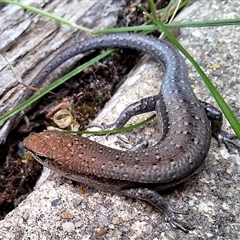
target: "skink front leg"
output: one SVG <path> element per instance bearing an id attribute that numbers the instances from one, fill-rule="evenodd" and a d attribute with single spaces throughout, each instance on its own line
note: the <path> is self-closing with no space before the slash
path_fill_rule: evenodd
<path id="1" fill-rule="evenodd" d="M 104 130 L 105 129 L 114 129 L 123 127 L 130 119 L 131 117 L 144 113 L 152 111 L 155 111 L 156 102 L 158 101 L 159 97 L 158 95 L 157 95 L 149 97 L 145 98 L 144 98 L 136 102 L 131 104 L 124 109 L 120 114 L 118 118 L 114 123 L 107 125 L 103 123 Z"/>
<path id="2" fill-rule="evenodd" d="M 210 120 L 211 124 L 212 133 L 213 137 L 217 139 L 219 147 L 223 142 L 229 151 L 230 151 L 231 147 L 230 145 L 232 145 L 238 149 L 239 151 L 240 149 L 240 141 L 236 136 L 225 131 L 221 129 L 222 127 L 223 117 L 221 111 L 220 111 L 216 108 L 210 104 L 206 102 L 200 100 L 200 102 L 205 111 L 207 115 L 209 120 Z"/>
<path id="3" fill-rule="evenodd" d="M 117 120 L 113 123 L 108 125 L 104 123 L 101 124 L 101 127 L 103 127 L 103 129 L 115 129 L 123 127 L 130 119 L 132 117 L 136 115 L 152 111 L 155 111 L 157 100 L 158 102 L 159 96 L 157 95 L 149 97 L 145 98 L 144 98 L 136 102 L 131 104 L 122 111 L 119 116 Z M 124 147 L 131 151 L 135 151 L 147 148 L 149 144 L 147 140 L 140 140 L 137 144 L 133 144 L 126 140 L 120 139 L 124 142 L 123 147 Z"/>

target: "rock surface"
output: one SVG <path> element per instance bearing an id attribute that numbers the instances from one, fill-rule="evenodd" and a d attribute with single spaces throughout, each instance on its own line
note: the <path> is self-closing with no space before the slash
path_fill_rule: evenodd
<path id="1" fill-rule="evenodd" d="M 134 200 L 113 194 L 86 187 L 60 177 L 53 173 L 49 179 L 37 190 L 31 194 L 13 211 L 8 214 L 5 219 L 0 222 L 0 239 L 94 239 L 102 235 L 102 239 L 204 239 L 240 239 L 240 231 L 240 158 L 237 152 L 228 153 L 223 145 L 219 150 L 214 140 L 202 170 L 173 192 L 164 196 L 175 206 L 179 208 L 189 208 L 189 215 L 182 217 L 195 226 L 194 230 L 187 234 L 171 228 L 169 224 L 164 222 L 161 214 L 146 203 Z M 240 26 L 226 26 L 224 27 L 192 28 L 182 29 L 179 40 L 193 56 L 212 80 L 235 113 L 240 119 L 240 104 L 239 97 L 240 87 L 239 80 L 240 70 L 239 66 L 240 58 L 239 50 L 240 46 Z M 155 94 L 158 90 L 160 72 L 155 62 L 146 57 L 139 67 L 132 72 L 129 77 L 99 116 L 96 122 L 112 122 L 126 105 L 142 97 Z M 181 12 L 177 19 L 179 21 L 200 21 L 209 19 L 223 19 L 240 17 L 240 1 L 195 1 Z M 213 99 L 192 66 L 188 62 L 189 74 L 194 90 L 199 98 L 214 104 Z M 138 134 L 151 140 L 156 132 L 156 122 L 153 122 Z M 110 142 L 105 144 L 112 145 L 115 141 L 115 137 L 109 136 Z M 84 194 L 77 193 L 81 186 L 86 190 Z M 224 121 L 224 129 L 229 131 L 231 127 Z M 104 137 L 99 141 L 103 142 Z"/>

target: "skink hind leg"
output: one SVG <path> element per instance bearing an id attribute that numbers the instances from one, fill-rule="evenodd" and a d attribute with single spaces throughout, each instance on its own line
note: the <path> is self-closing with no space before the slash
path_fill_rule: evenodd
<path id="1" fill-rule="evenodd" d="M 231 145 L 232 145 L 240 151 L 240 141 L 237 137 L 236 135 L 230 134 L 228 132 L 221 130 L 221 131 L 218 135 L 217 141 L 218 139 L 218 143 L 219 147 L 223 142 L 228 150 L 229 152 L 231 149 Z"/>
<path id="2" fill-rule="evenodd" d="M 188 212 L 184 211 L 177 210 L 170 205 L 160 194 L 153 190 L 146 188 L 135 188 L 131 189 L 125 189 L 121 191 L 122 194 L 130 197 L 140 199 L 148 202 L 163 212 L 165 217 L 165 221 L 169 222 L 173 227 L 178 228 L 187 233 L 188 231 L 193 229 L 193 227 L 180 220 L 176 217 L 176 214 L 188 214 L 186 213 Z"/>
<path id="3" fill-rule="evenodd" d="M 240 140 L 234 135 L 222 130 L 221 128 L 223 119 L 221 111 L 220 111 L 216 108 L 207 102 L 201 101 L 200 102 L 206 113 L 211 123 L 212 134 L 214 138 L 216 138 L 218 142 L 218 144 L 219 148 L 222 143 L 227 147 L 228 151 L 230 151 L 231 147 L 231 145 L 238 149 L 240 152 Z"/>

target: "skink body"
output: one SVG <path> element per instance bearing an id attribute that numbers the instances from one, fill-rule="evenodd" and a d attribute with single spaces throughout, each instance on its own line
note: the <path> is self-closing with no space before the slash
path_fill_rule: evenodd
<path id="1" fill-rule="evenodd" d="M 86 51 L 111 47 L 126 48 L 134 49 L 149 54 L 164 67 L 165 73 L 161 87 L 158 95 L 146 98 L 129 106 L 112 126 L 117 127 L 124 125 L 132 115 L 150 111 L 155 111 L 162 125 L 162 133 L 157 144 L 146 149 L 135 151 L 121 151 L 104 146 L 80 136 L 67 135 L 54 131 L 45 131 L 41 133 L 32 135 L 25 139 L 24 145 L 28 152 L 37 160 L 44 165 L 66 177 L 98 188 L 102 188 L 125 195 L 148 201 L 163 211 L 169 222 L 185 231 L 189 230 L 188 226 L 177 219 L 174 213 L 180 213 L 168 204 L 157 191 L 163 190 L 181 183 L 194 173 L 202 163 L 208 152 L 211 140 L 211 125 L 203 105 L 196 97 L 189 83 L 186 64 L 182 56 L 168 43 L 153 37 L 136 34 L 125 33 L 100 36 L 77 43 L 58 55 L 45 66 L 36 77 L 36 82 L 42 80 L 57 67 L 70 58 Z M 216 136 L 220 131 L 221 120 L 219 126 L 213 128 Z"/>

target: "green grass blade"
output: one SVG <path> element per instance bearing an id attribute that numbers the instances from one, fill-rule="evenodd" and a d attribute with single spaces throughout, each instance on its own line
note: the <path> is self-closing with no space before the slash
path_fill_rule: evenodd
<path id="1" fill-rule="evenodd" d="M 169 31 L 165 25 L 159 21 L 156 22 L 156 23 L 162 31 L 167 37 L 173 45 L 177 48 L 186 56 L 196 69 L 206 85 L 218 104 L 221 110 L 230 124 L 239 139 L 240 137 L 240 124 L 238 120 L 231 110 L 230 108 L 217 90 L 214 86 L 210 80 L 198 64 L 192 57 L 184 48 L 175 38 Z"/>
<path id="2" fill-rule="evenodd" d="M 71 131 L 65 130 L 67 131 L 62 131 L 63 133 L 67 133 L 84 134 L 90 134 L 99 135 L 114 134 L 129 131 L 131 131 L 136 128 L 143 126 L 149 122 L 157 116 L 154 113 L 153 115 L 146 119 L 142 121 L 135 124 L 130 125 L 130 126 L 114 129 L 109 130 L 93 131 Z"/>
<path id="3" fill-rule="evenodd" d="M 57 16 L 48 12 L 41 10 L 37 8 L 33 7 L 29 5 L 22 4 L 22 3 L 10 0 L 2 0 L 0 1 L 6 3 L 10 4 L 15 5 L 28 10 L 29 11 L 36 13 L 54 20 L 64 24 L 68 25 L 72 27 L 78 28 L 80 30 L 87 32 L 92 32 L 92 30 L 76 24 L 65 19 Z"/>
<path id="4" fill-rule="evenodd" d="M 236 25 L 240 25 L 240 20 L 239 18 L 237 19 L 233 19 L 213 20 L 207 21 L 189 22 L 175 23 L 165 24 L 163 25 L 169 29 L 184 28 L 209 27 Z M 148 31 L 150 32 L 154 31 L 159 30 L 159 26 L 155 25 L 144 25 L 140 26 L 123 27 L 119 28 L 112 28 L 101 30 L 94 31 L 91 33 L 96 34 L 102 34 L 117 33 L 122 32 L 141 31 Z"/>
<path id="5" fill-rule="evenodd" d="M 69 26 L 78 28 L 80 30 L 92 33 L 93 34 L 102 34 L 113 33 L 131 31 L 150 31 L 148 32 L 159 30 L 159 27 L 156 25 L 149 25 L 135 26 L 129 27 L 115 28 L 111 28 L 103 30 L 94 31 L 88 28 L 78 25 L 63 18 L 62 18 L 50 13 L 39 9 L 16 1 L 10 0 L 1 0 L 0 2 L 2 2 L 18 6 L 40 15 L 47 17 L 60 23 L 61 23 L 65 24 Z M 231 25 L 240 25 L 240 19 L 238 18 L 236 19 L 230 19 L 210 20 L 206 21 L 190 22 L 163 24 L 169 28 L 176 28 L 197 27 L 222 26 Z M 187 4 L 185 3 L 181 3 L 181 5 L 183 4 Z"/>
<path id="6" fill-rule="evenodd" d="M 0 117 L 0 122 L 6 121 L 6 120 L 20 111 L 24 109 L 33 103 L 38 100 L 43 96 L 48 93 L 55 88 L 78 73 L 82 71 L 86 68 L 92 65 L 101 59 L 112 53 L 114 50 L 112 49 L 110 49 L 99 55 L 87 62 L 70 72 L 64 76 L 60 78 L 42 90 L 38 92 L 34 95 L 24 102 L 20 104 L 15 108 L 11 110 L 7 113 L 4 115 Z"/>

